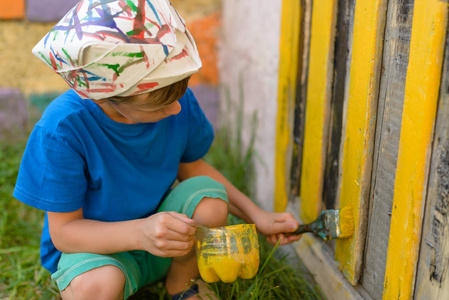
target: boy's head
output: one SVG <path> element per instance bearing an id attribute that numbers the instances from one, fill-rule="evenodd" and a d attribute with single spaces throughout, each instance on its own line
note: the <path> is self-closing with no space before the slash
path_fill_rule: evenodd
<path id="1" fill-rule="evenodd" d="M 159 89 L 149 92 L 146 103 L 155 107 L 161 107 L 169 105 L 178 100 L 184 95 L 187 89 L 190 76 L 179 81 Z M 138 95 L 128 96 L 115 96 L 104 99 L 116 103 L 126 103 L 131 105 L 140 100 L 139 93 Z"/>
<path id="2" fill-rule="evenodd" d="M 201 68 L 201 62 L 193 38 L 185 27 L 183 20 L 167 0 L 82 0 L 33 48 L 33 53 L 51 67 L 82 97 L 96 100 L 109 98 L 115 101 L 132 101 L 134 95 L 160 90 L 157 94 L 152 92 L 150 96 L 170 102 L 170 97 L 164 97 L 174 90 L 187 85 L 186 79 Z M 171 85 L 180 81 L 184 83 Z"/>
<path id="3" fill-rule="evenodd" d="M 132 124 L 135 123 L 153 123 L 177 114 L 181 111 L 181 106 L 178 101 L 185 93 L 187 88 L 189 77 L 162 88 L 154 91 L 123 97 L 119 97 L 119 96 L 96 100 L 96 102 L 107 116 L 116 122 Z"/>

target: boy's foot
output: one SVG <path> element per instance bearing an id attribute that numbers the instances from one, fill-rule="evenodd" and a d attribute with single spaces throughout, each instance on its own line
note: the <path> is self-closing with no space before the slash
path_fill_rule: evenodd
<path id="1" fill-rule="evenodd" d="M 218 298 L 205 282 L 201 279 L 198 279 L 194 282 L 198 285 L 199 291 L 198 295 L 200 299 L 205 300 L 219 300 Z"/>
<path id="2" fill-rule="evenodd" d="M 197 279 L 190 287 L 188 290 L 171 296 L 172 300 L 185 300 L 189 299 L 194 300 L 198 299 L 205 300 L 219 300 L 215 294 L 210 289 L 204 281 L 200 279 Z"/>

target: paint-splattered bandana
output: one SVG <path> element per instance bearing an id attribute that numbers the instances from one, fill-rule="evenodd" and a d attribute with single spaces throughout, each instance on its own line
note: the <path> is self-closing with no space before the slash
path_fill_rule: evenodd
<path id="1" fill-rule="evenodd" d="M 34 54 L 52 68 L 83 98 L 102 99 L 114 96 L 128 96 L 156 90 L 181 80 L 198 71 L 202 66 L 194 40 L 186 28 L 184 21 L 167 0 L 82 0 L 68 12 L 32 50 Z"/>

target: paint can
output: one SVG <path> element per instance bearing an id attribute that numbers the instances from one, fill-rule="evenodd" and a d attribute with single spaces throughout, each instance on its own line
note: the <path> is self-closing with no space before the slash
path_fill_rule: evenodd
<path id="1" fill-rule="evenodd" d="M 259 250 L 258 237 L 255 224 L 242 224 L 213 228 L 198 227 L 196 234 L 196 249 L 197 261 L 200 274 L 203 280 L 209 283 L 216 282 L 220 280 L 226 283 L 234 282 L 239 277 L 245 279 L 253 278 L 257 273 L 259 266 Z"/>

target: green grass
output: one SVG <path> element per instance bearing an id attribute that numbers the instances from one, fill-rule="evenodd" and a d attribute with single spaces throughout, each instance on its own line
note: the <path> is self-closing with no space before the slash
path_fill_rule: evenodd
<path id="1" fill-rule="evenodd" d="M 18 141 L 11 145 L 0 145 L 0 299 L 49 299 L 56 298 L 58 294 L 57 288 L 50 278 L 48 272 L 40 265 L 39 248 L 40 236 L 43 224 L 44 213 L 21 203 L 13 198 L 12 194 L 25 143 L 24 141 Z"/>
<path id="2" fill-rule="evenodd" d="M 235 282 L 228 284 L 220 282 L 209 285 L 214 292 L 218 295 L 220 299 L 256 300 L 275 299 L 324 299 L 320 289 L 315 285 L 306 279 L 310 274 L 303 273 L 289 264 L 291 258 L 281 252 L 277 249 L 277 245 L 274 247 L 268 244 L 261 235 L 259 238 L 261 263 L 256 277 L 250 280 L 246 280 L 238 278 Z"/>
<path id="3" fill-rule="evenodd" d="M 38 210 L 25 205 L 13 198 L 12 194 L 25 142 L 18 142 L 11 146 L 0 145 L 0 299 L 59 299 L 59 295 L 56 285 L 50 278 L 50 274 L 40 265 L 39 254 L 39 241 L 43 223 L 44 213 Z M 255 279 L 247 280 L 239 279 L 232 284 L 216 283 L 209 285 L 223 300 L 237 299 L 241 300 L 252 299 L 324 299 L 317 286 L 311 283 L 307 279 L 308 274 L 304 274 L 289 265 L 289 258 L 267 243 L 264 238 L 259 237 L 261 266 Z M 224 129 L 217 133 L 215 141 L 210 152 L 205 159 L 225 174 L 239 189 L 251 196 L 252 169 L 251 164 L 254 155 L 252 141 L 243 152 L 240 132 L 232 135 Z M 169 299 L 162 282 L 157 282 L 146 287 L 132 299 Z M 239 223 L 238 219 L 230 218 L 230 223 Z"/>

